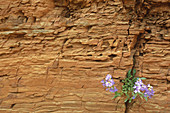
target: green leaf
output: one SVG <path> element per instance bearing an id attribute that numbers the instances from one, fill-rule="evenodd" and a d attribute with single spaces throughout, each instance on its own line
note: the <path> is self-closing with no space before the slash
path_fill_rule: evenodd
<path id="1" fill-rule="evenodd" d="M 144 96 L 144 94 L 140 92 L 138 93 L 143 96 Z"/>
<path id="2" fill-rule="evenodd" d="M 140 95 L 139 96 L 143 99 L 143 97 L 144 96 Z"/>
<path id="3" fill-rule="evenodd" d="M 147 97 L 145 97 L 144 98 L 147 102 Z"/>
<path id="4" fill-rule="evenodd" d="M 137 70 L 133 69 L 133 74 L 132 72 L 133 75 L 132 77 L 131 72 L 132 71 L 131 68 L 128 72 L 127 77 L 130 78 L 135 76 L 136 72 L 136 71 Z"/>
<path id="5" fill-rule="evenodd" d="M 119 96 L 121 96 L 121 93 L 118 93 L 116 90 L 115 95 L 112 99 L 117 98 Z"/>
<path id="6" fill-rule="evenodd" d="M 130 78 L 131 76 L 131 68 L 128 72 L 127 77 Z"/>
<path id="7" fill-rule="evenodd" d="M 135 76 L 136 72 L 135 68 L 134 70 L 133 68 L 133 78 Z"/>
<path id="8" fill-rule="evenodd" d="M 133 81 L 134 84 L 137 80 L 137 78 L 134 78 Z"/>
<path id="9" fill-rule="evenodd" d="M 126 91 L 125 96 L 126 94 L 127 98 L 129 98 L 129 96 Z"/>
<path id="10" fill-rule="evenodd" d="M 127 84 L 125 84 L 124 87 L 125 89 L 127 86 Z"/>
<path id="11" fill-rule="evenodd" d="M 132 96 L 129 100 L 129 102 L 130 104 L 132 100 Z"/>
<path id="12" fill-rule="evenodd" d="M 131 89 L 129 86 L 128 88 L 129 92 Z"/>
<path id="13" fill-rule="evenodd" d="M 147 79 L 143 77 L 139 79 L 144 80 Z"/>
<path id="14" fill-rule="evenodd" d="M 124 94 L 128 93 L 127 92 L 127 90 L 123 91 Z"/>
<path id="15" fill-rule="evenodd" d="M 118 97 L 120 95 L 116 95 L 111 99 L 114 99 Z"/>
<path id="16" fill-rule="evenodd" d="M 140 92 L 138 93 L 141 98 L 143 99 L 144 95 L 144 94 Z"/>
<path id="17" fill-rule="evenodd" d="M 135 99 L 137 97 L 137 93 L 131 95 L 135 96 Z M 132 98 L 132 97 L 131 96 L 131 98 Z M 141 96 L 141 98 L 142 98 L 142 97 Z"/>
<path id="18" fill-rule="evenodd" d="M 114 99 L 119 96 L 117 95 L 116 95 L 111 99 Z"/>
<path id="19" fill-rule="evenodd" d="M 118 96 L 115 96 L 111 99 L 114 99 Z"/>
<path id="20" fill-rule="evenodd" d="M 126 98 L 124 102 L 127 102 L 128 98 Z"/>
<path id="21" fill-rule="evenodd" d="M 120 95 L 121 97 L 123 94 L 123 92 L 119 93 Z"/>

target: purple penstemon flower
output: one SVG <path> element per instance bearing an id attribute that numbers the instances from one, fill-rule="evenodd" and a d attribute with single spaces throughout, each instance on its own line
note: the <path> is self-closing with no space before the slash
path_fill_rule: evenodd
<path id="1" fill-rule="evenodd" d="M 112 87 L 113 85 L 114 84 L 109 81 L 105 83 L 106 85 L 106 87 Z"/>
<path id="2" fill-rule="evenodd" d="M 103 80 L 100 82 L 103 83 L 103 87 L 105 87 L 105 81 Z"/>
<path id="3" fill-rule="evenodd" d="M 152 97 L 154 95 L 155 91 L 152 89 L 150 93 L 151 93 Z"/>
<path id="4" fill-rule="evenodd" d="M 107 89 L 105 90 L 109 90 L 110 88 L 110 92 L 116 92 L 117 91 L 116 86 L 114 89 L 112 88 L 115 83 L 114 80 L 113 80 L 111 75 L 109 74 L 108 74 L 105 79 L 100 82 L 102 83 L 105 88 L 106 85 Z"/>
<path id="5" fill-rule="evenodd" d="M 143 84 L 142 80 L 141 80 L 139 77 L 135 83 L 134 88 L 133 86 L 134 90 L 134 93 L 140 93 L 142 91 L 146 91 L 144 93 L 144 97 L 148 97 L 151 98 L 151 96 L 155 95 L 154 94 L 154 91 L 152 86 L 149 84 L 147 85 Z M 133 96 L 132 99 L 134 98 Z"/>
<path id="6" fill-rule="evenodd" d="M 118 91 L 118 90 L 115 86 L 114 88 L 114 92 Z"/>
<path id="7" fill-rule="evenodd" d="M 147 86 L 149 90 L 153 89 L 153 88 L 149 83 Z"/>
<path id="8" fill-rule="evenodd" d="M 114 86 L 114 90 L 113 88 L 110 88 L 110 92 L 114 92 L 113 93 L 119 90 Z"/>
<path id="9" fill-rule="evenodd" d="M 106 81 L 111 79 L 113 77 L 109 74 L 108 74 L 105 79 Z"/>
<path id="10" fill-rule="evenodd" d="M 154 91 L 152 86 L 150 84 L 146 85 L 141 81 L 147 78 L 138 78 L 126 79 L 122 81 L 124 84 L 124 86 L 122 88 L 122 92 L 118 93 L 120 92 L 116 92 L 119 90 L 115 87 L 117 86 L 114 86 L 115 83 L 111 75 L 109 73 L 101 82 L 104 87 L 106 87 L 106 91 L 110 91 L 111 93 L 115 93 L 115 96 L 112 98 L 115 98 L 119 96 L 122 96 L 123 93 L 126 94 L 127 97 L 128 95 L 128 99 L 125 100 L 125 102 L 129 99 L 129 102 L 133 101 L 131 100 L 134 99 L 139 95 L 141 97 L 142 97 L 142 95 L 147 102 L 147 98 L 152 98 L 153 94 L 154 96 Z M 129 94 L 129 93 L 133 93 L 130 95 Z M 130 99 L 129 96 L 130 96 L 131 96 Z M 132 85 L 133 83 L 133 87 Z M 128 73 L 129 75 L 129 72 Z M 135 80 L 137 81 L 134 81 Z"/>
<path id="11" fill-rule="evenodd" d="M 133 88 L 135 89 L 134 92 L 135 93 L 140 93 L 140 89 L 143 87 L 141 87 L 142 83 L 141 85 L 142 82 L 137 82 L 139 81 L 135 82 L 135 84 Z"/>
<path id="12" fill-rule="evenodd" d="M 143 84 L 142 86 L 141 84 L 141 91 L 146 91 L 144 90 L 148 87 L 147 86 Z"/>
<path id="13" fill-rule="evenodd" d="M 109 74 L 108 74 L 105 79 L 105 86 L 108 87 L 112 87 L 115 83 L 113 80 L 111 75 Z"/>
<path id="14" fill-rule="evenodd" d="M 145 97 L 147 97 L 151 98 L 153 97 L 150 97 L 154 95 L 154 91 L 152 86 L 149 84 L 148 84 L 146 89 L 145 90 L 145 94 L 144 92 Z"/>
<path id="15" fill-rule="evenodd" d="M 138 83 L 142 85 L 143 83 L 141 79 L 139 77 L 138 79 Z"/>
<path id="16" fill-rule="evenodd" d="M 132 99 L 135 99 L 137 97 L 133 96 Z"/>
<path id="17" fill-rule="evenodd" d="M 136 90 L 135 88 L 134 93 L 140 93 L 140 88 L 136 87 Z"/>
<path id="18" fill-rule="evenodd" d="M 143 83 L 141 79 L 139 77 L 135 83 L 135 85 L 139 85 L 137 86 L 143 85 Z"/>
<path id="19" fill-rule="evenodd" d="M 112 80 L 114 79 L 108 79 L 110 80 L 106 81 L 105 85 L 106 83 L 106 87 L 110 87 L 114 85 L 116 83 Z"/>
<path id="20" fill-rule="evenodd" d="M 145 97 L 147 97 L 147 93 L 145 91 L 144 96 Z"/>

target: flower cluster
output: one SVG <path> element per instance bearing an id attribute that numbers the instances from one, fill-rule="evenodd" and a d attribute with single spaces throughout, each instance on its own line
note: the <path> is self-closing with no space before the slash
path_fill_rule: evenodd
<path id="1" fill-rule="evenodd" d="M 126 78 L 123 80 L 120 81 L 123 83 L 122 88 L 123 89 L 118 92 L 118 90 L 114 85 L 115 83 L 111 75 L 109 74 L 107 75 L 105 79 L 100 82 L 102 83 L 105 88 L 106 86 L 106 90 L 108 90 L 113 93 L 115 93 L 114 97 L 111 99 L 114 99 L 118 97 L 125 96 L 126 96 L 126 98 L 124 102 L 128 102 L 131 103 L 133 99 L 134 99 L 138 96 L 139 96 L 143 99 L 144 98 L 147 102 L 147 97 L 151 98 L 154 94 L 154 92 L 153 88 L 150 84 L 146 85 L 141 81 L 147 79 L 145 78 L 141 78 L 135 77 L 136 70 L 134 69 L 132 70 L 130 69 L 127 74 Z"/>
<path id="2" fill-rule="evenodd" d="M 141 93 L 141 91 L 144 92 L 144 97 L 148 97 L 151 98 L 151 96 L 155 95 L 154 94 L 154 91 L 152 86 L 149 84 L 147 85 L 143 84 L 142 80 L 141 80 L 139 77 L 135 83 L 134 88 L 133 86 L 134 90 L 134 93 Z M 132 99 L 135 99 L 135 96 L 133 96 Z"/>
<path id="3" fill-rule="evenodd" d="M 111 91 L 109 92 L 113 92 L 113 93 L 118 91 L 118 89 L 114 86 L 113 86 L 115 83 L 113 80 L 111 75 L 109 74 L 108 74 L 105 79 L 106 80 L 102 80 L 101 83 L 103 83 L 104 88 L 106 85 L 107 89 L 105 89 Z"/>

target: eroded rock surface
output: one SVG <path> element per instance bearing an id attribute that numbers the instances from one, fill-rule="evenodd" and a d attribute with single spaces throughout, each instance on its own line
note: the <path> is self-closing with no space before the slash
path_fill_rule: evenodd
<path id="1" fill-rule="evenodd" d="M 147 102 L 138 100 L 133 104 L 128 112 L 154 113 L 156 112 L 167 113 L 170 111 L 168 98 L 169 92 L 170 70 L 169 72 L 170 60 L 170 15 L 169 0 L 148 0 L 135 2 L 131 0 L 43 0 L 0 0 L 0 112 L 10 113 L 27 112 L 45 113 L 46 112 L 61 112 L 72 113 L 83 112 L 88 113 L 92 112 L 105 113 L 122 113 L 127 109 L 122 99 L 110 100 L 113 96 L 110 92 L 106 92 L 103 88 L 100 82 L 107 74 L 112 74 L 119 90 L 121 85 L 120 79 L 125 78 L 127 71 L 134 65 L 137 70 L 137 76 L 148 78 L 146 82 L 152 84 L 155 90 L 155 95 Z M 137 62 L 133 65 L 133 56 Z"/>

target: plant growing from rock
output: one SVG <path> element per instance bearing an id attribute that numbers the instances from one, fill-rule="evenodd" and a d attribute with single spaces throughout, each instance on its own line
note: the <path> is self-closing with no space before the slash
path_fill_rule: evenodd
<path id="1" fill-rule="evenodd" d="M 150 84 L 146 85 L 141 81 L 146 79 L 147 78 L 143 78 L 135 77 L 136 71 L 134 68 L 132 73 L 130 68 L 127 74 L 127 77 L 123 80 L 121 81 L 125 84 L 122 87 L 122 89 L 119 93 L 118 90 L 114 85 L 115 83 L 111 75 L 109 74 L 107 75 L 105 79 L 100 82 L 102 83 L 105 88 L 106 86 L 106 90 L 108 90 L 113 93 L 115 93 L 114 97 L 111 99 L 117 98 L 115 97 L 124 96 L 122 95 L 126 96 L 126 100 L 125 98 L 124 102 L 128 102 L 131 103 L 131 101 L 137 97 L 138 96 L 139 96 L 143 99 L 144 98 L 147 102 L 147 99 L 152 97 L 154 95 L 154 91 L 152 86 Z"/>

